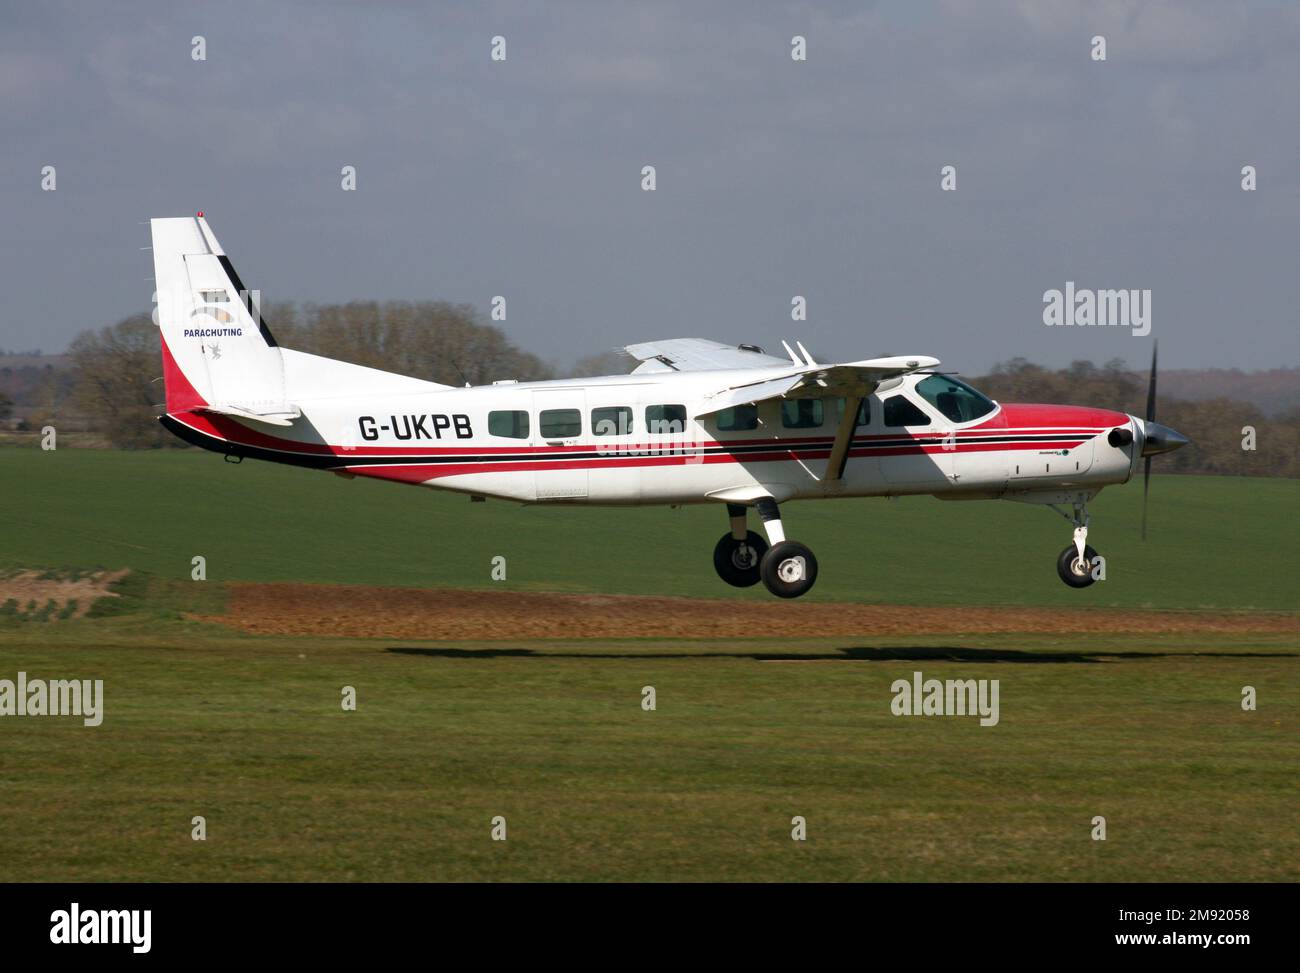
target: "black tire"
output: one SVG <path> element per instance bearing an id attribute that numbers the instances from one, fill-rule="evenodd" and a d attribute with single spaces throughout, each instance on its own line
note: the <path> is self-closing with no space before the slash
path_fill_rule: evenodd
<path id="1" fill-rule="evenodd" d="M 811 550 L 801 543 L 787 540 L 772 546 L 762 558 L 760 570 L 764 584 L 771 593 L 783 598 L 796 598 L 810 590 L 817 578 L 818 564 Z"/>
<path id="2" fill-rule="evenodd" d="M 748 531 L 745 542 L 739 542 L 733 538 L 730 532 L 724 534 L 715 547 L 714 556 L 714 566 L 720 578 L 734 587 L 749 587 L 761 581 L 760 567 L 761 561 L 768 548 L 767 543 L 762 536 L 752 531 Z"/>
<path id="3" fill-rule="evenodd" d="M 1094 559 L 1098 556 L 1096 551 L 1090 546 L 1085 546 L 1084 557 L 1086 564 L 1079 566 L 1077 550 L 1073 543 L 1059 554 L 1057 565 L 1058 574 L 1063 582 L 1069 586 L 1076 588 L 1084 588 L 1093 584 L 1095 580 L 1092 573 Z"/>

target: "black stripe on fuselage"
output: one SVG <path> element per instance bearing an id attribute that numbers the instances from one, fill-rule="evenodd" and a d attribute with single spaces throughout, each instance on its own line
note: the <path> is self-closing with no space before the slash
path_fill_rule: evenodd
<path id="1" fill-rule="evenodd" d="M 750 455 L 783 452 L 799 453 L 829 450 L 833 440 L 792 443 L 773 442 L 730 446 L 724 443 L 705 447 L 673 447 L 669 443 L 658 449 L 611 449 L 561 453 L 530 452 L 478 454 L 399 454 L 377 455 L 317 454 L 255 446 L 206 434 L 165 414 L 159 420 L 170 432 L 193 445 L 227 455 L 252 458 L 316 469 L 338 469 L 361 466 L 443 465 L 637 459 L 731 455 L 741 458 Z M 1074 441 L 1085 434 L 984 437 L 958 441 L 962 443 L 1023 443 L 1030 445 L 1045 442 Z M 872 442 L 855 441 L 850 448 L 942 446 L 942 440 L 897 439 Z"/>
<path id="2" fill-rule="evenodd" d="M 308 454 L 270 449 L 244 444 L 203 433 L 169 415 L 163 415 L 158 418 L 163 427 L 184 441 L 204 449 L 229 456 L 258 459 L 284 464 L 317 469 L 336 469 L 348 465 L 339 457 L 331 455 Z"/>

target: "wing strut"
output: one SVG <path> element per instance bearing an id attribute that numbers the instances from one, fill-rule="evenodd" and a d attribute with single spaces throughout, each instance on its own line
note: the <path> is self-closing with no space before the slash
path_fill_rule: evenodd
<path id="1" fill-rule="evenodd" d="M 833 446 L 827 462 L 824 480 L 830 482 L 842 480 L 853 436 L 857 425 L 856 421 L 863 397 L 851 397 L 845 397 L 843 414 L 840 421 Z"/>

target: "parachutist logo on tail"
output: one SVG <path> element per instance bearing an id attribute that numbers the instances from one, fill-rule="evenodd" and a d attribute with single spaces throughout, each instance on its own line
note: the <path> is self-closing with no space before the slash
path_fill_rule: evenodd
<path id="1" fill-rule="evenodd" d="M 221 359 L 221 352 L 219 343 L 214 343 L 208 346 L 207 346 L 213 359 Z"/>

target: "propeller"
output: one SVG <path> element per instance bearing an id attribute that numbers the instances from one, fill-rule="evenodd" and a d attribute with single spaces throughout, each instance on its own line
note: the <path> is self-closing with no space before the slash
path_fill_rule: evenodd
<path id="1" fill-rule="evenodd" d="M 1152 458 L 1157 455 L 1173 451 L 1189 443 L 1189 439 L 1174 429 L 1155 423 L 1157 386 L 1157 347 L 1153 341 L 1153 350 L 1142 444 L 1141 454 L 1144 458 L 1143 491 L 1141 526 L 1141 539 L 1146 540 L 1147 508 Z"/>
<path id="2" fill-rule="evenodd" d="M 1158 339 L 1153 341 L 1153 350 L 1148 390 L 1145 419 L 1148 426 L 1154 422 L 1156 409 Z M 1146 453 L 1144 460 L 1143 497 L 1141 520 L 1141 539 L 1145 542 L 1147 534 L 1147 513 L 1152 455 Z"/>

